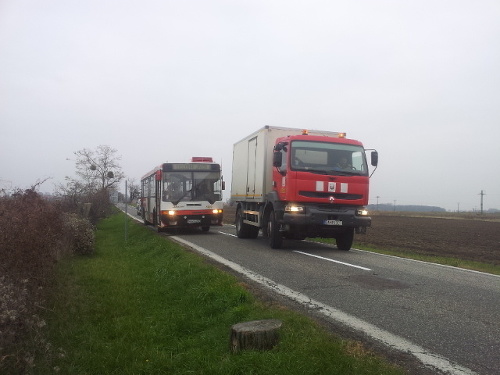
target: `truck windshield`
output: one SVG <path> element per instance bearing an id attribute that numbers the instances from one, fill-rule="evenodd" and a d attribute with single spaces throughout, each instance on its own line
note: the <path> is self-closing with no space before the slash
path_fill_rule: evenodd
<path id="1" fill-rule="evenodd" d="M 291 170 L 298 171 L 306 171 L 314 173 L 337 175 L 368 175 L 368 169 L 364 150 L 362 146 L 343 144 L 322 142 L 304 141 L 292 141 L 291 145 L 290 160 Z"/>
<path id="2" fill-rule="evenodd" d="M 184 172 L 168 172 L 163 174 L 163 192 L 162 197 L 163 201 L 169 201 L 177 204 L 181 201 L 207 201 L 212 204 L 216 201 L 221 200 L 221 181 L 219 172 L 211 172 L 199 171 L 195 172 L 188 171 Z"/>

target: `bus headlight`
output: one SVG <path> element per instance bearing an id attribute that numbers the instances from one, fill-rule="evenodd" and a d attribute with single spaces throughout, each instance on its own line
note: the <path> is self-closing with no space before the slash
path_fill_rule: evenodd
<path id="1" fill-rule="evenodd" d="M 214 214 L 220 214 L 224 211 L 221 209 L 213 209 L 212 212 Z"/>
<path id="2" fill-rule="evenodd" d="M 168 213 L 169 216 L 174 216 L 176 213 L 177 212 L 173 210 L 169 210 Z"/>

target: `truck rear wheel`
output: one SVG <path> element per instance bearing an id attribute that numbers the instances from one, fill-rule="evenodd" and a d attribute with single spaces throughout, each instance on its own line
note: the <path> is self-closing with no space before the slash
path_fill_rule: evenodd
<path id="1" fill-rule="evenodd" d="M 351 249 L 354 237 L 354 228 L 347 228 L 344 232 L 336 237 L 336 244 L 338 249 L 347 251 Z"/>
<path id="2" fill-rule="evenodd" d="M 270 247 L 274 249 L 278 249 L 282 247 L 283 243 L 283 238 L 279 230 L 279 224 L 276 219 L 275 211 L 273 209 L 270 213 L 268 223 L 268 230 L 269 241 Z"/>
<path id="3" fill-rule="evenodd" d="M 257 238 L 259 232 L 259 228 L 255 226 L 250 225 L 243 222 L 243 216 L 241 212 L 241 208 L 238 208 L 236 214 L 235 219 L 236 233 L 238 238 Z"/>

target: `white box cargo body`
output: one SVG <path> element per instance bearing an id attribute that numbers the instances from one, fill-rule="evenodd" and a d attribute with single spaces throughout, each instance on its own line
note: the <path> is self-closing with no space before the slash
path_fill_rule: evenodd
<path id="1" fill-rule="evenodd" d="M 277 138 L 284 137 L 290 135 L 298 135 L 303 134 L 303 129 L 266 126 L 257 131 L 238 142 L 234 144 L 233 155 L 231 198 L 234 201 L 257 202 L 264 202 L 266 196 L 272 189 L 273 148 Z M 314 130 L 307 130 L 309 135 L 321 136 L 338 137 L 339 132 L 322 131 Z"/>

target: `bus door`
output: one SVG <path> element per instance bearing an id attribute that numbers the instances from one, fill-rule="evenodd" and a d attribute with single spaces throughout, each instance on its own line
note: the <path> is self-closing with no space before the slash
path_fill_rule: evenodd
<path id="1" fill-rule="evenodd" d="M 159 170 L 155 172 L 154 198 L 155 196 L 155 215 L 154 220 L 157 225 L 161 225 L 160 218 L 160 212 L 161 208 L 160 205 L 161 199 L 161 195 L 162 189 L 161 191 L 162 177 L 162 172 L 163 171 Z"/>

